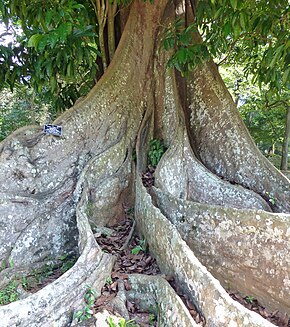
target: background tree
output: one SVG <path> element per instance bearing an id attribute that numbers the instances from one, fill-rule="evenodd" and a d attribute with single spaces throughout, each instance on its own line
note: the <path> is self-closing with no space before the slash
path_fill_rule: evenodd
<path id="1" fill-rule="evenodd" d="M 4 139 L 18 128 L 28 125 L 41 124 L 52 120 L 54 112 L 52 108 L 45 104 L 34 94 L 33 90 L 27 88 L 23 86 L 15 88 L 13 93 L 9 90 L 7 88 L 2 90 L 0 94 L 0 142 Z"/>
<path id="2" fill-rule="evenodd" d="M 268 88 L 264 86 L 260 89 L 258 85 L 253 84 L 252 80 L 253 76 L 249 75 L 246 79 L 243 66 L 233 63 L 224 65 L 219 68 L 224 80 L 236 103 L 246 125 L 255 141 L 256 144 L 263 154 L 267 156 L 276 167 L 287 170 L 288 158 L 289 149 L 287 145 L 287 136 L 285 134 L 288 128 L 287 119 L 287 111 L 289 99 L 289 93 L 285 90 L 279 93 L 269 92 Z M 285 161 L 286 158 L 286 163 L 283 167 L 281 161 Z M 281 157 L 282 152 L 285 154 Z"/>

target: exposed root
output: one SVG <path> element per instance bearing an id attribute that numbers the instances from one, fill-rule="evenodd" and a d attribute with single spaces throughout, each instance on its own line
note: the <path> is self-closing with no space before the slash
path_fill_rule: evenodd
<path id="1" fill-rule="evenodd" d="M 134 233 L 136 225 L 136 221 L 134 219 L 133 224 L 129 233 L 129 234 L 120 250 L 123 251 L 127 249 L 130 242 Z"/>
<path id="2" fill-rule="evenodd" d="M 187 94 L 189 106 L 188 116 L 190 117 L 190 133 L 193 145 L 204 165 L 214 173 L 228 180 L 243 186 L 265 196 L 267 192 L 271 197 L 275 198 L 275 203 L 274 208 L 276 212 L 290 212 L 290 185 L 289 180 L 278 171 L 260 152 L 255 145 L 241 118 L 233 101 L 218 72 L 216 65 L 211 61 L 201 68 L 196 70 L 187 80 Z"/>
<path id="3" fill-rule="evenodd" d="M 72 312 L 76 310 L 82 304 L 84 295 L 88 284 L 96 289 L 97 294 L 100 294 L 100 287 L 104 284 L 107 277 L 110 273 L 114 262 L 113 257 L 102 252 L 95 241 L 92 232 L 82 208 L 79 206 L 77 210 L 78 227 L 81 237 L 81 241 L 79 244 L 80 255 L 77 261 L 72 268 L 53 282 L 37 292 L 22 300 L 0 307 L 0 311 L 1 327 L 9 327 L 19 325 L 26 327 L 50 326 L 54 324 L 58 326 L 65 326 L 70 323 Z"/>
<path id="4" fill-rule="evenodd" d="M 249 311 L 233 301 L 220 284 L 197 259 L 189 248 L 182 239 L 176 229 L 160 211 L 160 210 L 153 206 L 151 198 L 142 184 L 139 177 L 137 181 L 138 197 L 136 200 L 136 219 L 138 227 L 147 237 L 150 248 L 152 252 L 157 259 L 158 264 L 163 272 L 174 277 L 180 286 L 190 298 L 190 299 L 204 316 L 208 325 L 225 326 L 235 325 L 240 326 L 264 327 L 273 325 L 256 314 Z"/>
<path id="5" fill-rule="evenodd" d="M 103 288 L 101 297 L 97 299 L 95 309 L 96 313 L 105 309 L 115 314 L 118 313 L 128 320 L 128 316 L 125 315 L 123 302 L 126 300 L 127 310 L 129 311 L 131 320 L 140 313 L 149 309 L 149 304 L 147 304 L 147 309 L 145 310 L 142 304 L 149 294 L 140 294 L 133 302 L 128 299 L 128 294 L 132 289 L 130 282 L 132 274 L 138 271 L 140 278 L 144 278 L 139 274 L 154 275 L 161 273 L 155 261 L 148 252 L 144 245 L 145 241 L 140 242 L 136 236 L 130 244 L 130 248 L 125 251 L 117 245 L 122 245 L 122 240 L 126 237 L 125 232 L 131 234 L 133 230 L 129 221 L 125 221 L 122 225 L 113 227 L 115 232 L 110 235 L 106 234 L 98 237 L 98 241 L 103 249 L 107 252 L 113 253 L 117 256 L 117 260 L 113 269 L 110 279 Z M 186 295 L 182 291 L 172 277 L 164 276 L 166 280 L 170 281 L 174 289 L 178 294 L 184 303 L 190 314 L 194 319 L 196 323 L 203 325 L 204 320 L 194 305 Z M 147 326 L 147 324 L 138 322 L 142 326 Z M 159 304 L 152 304 L 153 307 L 159 306 Z M 161 314 L 160 322 L 163 319 Z"/>
<path id="6" fill-rule="evenodd" d="M 290 313 L 289 298 L 290 287 L 284 282 L 290 278 L 289 253 L 289 238 L 286 231 L 290 228 L 289 215 L 276 214 L 250 210 L 240 210 L 196 203 L 175 198 L 169 194 L 153 187 L 150 193 L 154 198 L 154 202 L 165 216 L 175 225 L 182 237 L 200 260 L 225 287 L 230 287 L 244 294 L 252 294 L 268 307 L 274 310 L 278 309 Z"/>
<path id="7" fill-rule="evenodd" d="M 202 203 L 207 203 L 237 208 L 250 208 L 261 209 L 271 211 L 270 206 L 257 194 L 238 185 L 233 185 L 219 178 L 204 167 L 195 156 L 188 138 L 185 121 L 185 116 L 181 106 L 174 73 L 171 78 L 172 97 L 175 99 L 175 126 L 171 127 L 174 135 L 168 149 L 158 165 L 155 174 L 155 185 L 159 188 L 179 198 Z"/>

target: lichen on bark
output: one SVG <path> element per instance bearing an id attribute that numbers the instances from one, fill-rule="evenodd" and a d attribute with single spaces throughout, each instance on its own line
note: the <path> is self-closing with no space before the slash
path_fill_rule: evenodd
<path id="1" fill-rule="evenodd" d="M 163 270 L 174 275 L 206 318 L 209 326 L 248 326 L 268 326 L 267 322 L 230 300 L 219 283 L 198 260 L 194 253 L 204 256 L 197 248 L 207 240 L 211 250 L 215 253 L 216 239 L 222 240 L 226 245 L 245 249 L 250 240 L 246 238 L 231 243 L 225 232 L 236 233 L 237 218 L 255 228 L 255 235 L 264 235 L 266 221 L 282 224 L 272 236 L 289 248 L 289 208 L 290 199 L 289 180 L 278 172 L 255 148 L 213 64 L 209 63 L 181 82 L 187 85 L 187 108 L 180 87 L 180 77 L 166 68 L 166 56 L 159 48 L 163 27 L 175 19 L 173 3 L 167 0 L 160 0 L 152 3 L 136 0 L 133 4 L 125 29 L 113 59 L 106 72 L 88 96 L 54 121 L 63 126 L 64 136 L 60 138 L 46 136 L 36 127 L 17 131 L 0 144 L 0 177 L 2 188 L 0 196 L 1 249 L 0 260 L 7 263 L 13 261 L 16 267 L 28 266 L 72 250 L 80 254 L 75 266 L 59 280 L 29 298 L 0 309 L 0 318 L 9 326 L 23 318 L 27 326 L 49 326 L 53 322 L 62 327 L 71 319 L 71 311 L 79 305 L 88 279 L 100 289 L 106 275 L 110 274 L 112 258 L 101 253 L 88 224 L 101 225 L 112 224 L 118 218 L 125 200 L 129 198 L 129 193 L 135 193 L 137 223 Z M 140 175 L 147 163 L 146 154 L 149 140 L 154 137 L 164 138 L 168 148 L 156 170 L 156 191 L 172 196 L 172 212 L 166 212 L 161 202 L 151 197 L 141 183 Z M 284 285 L 287 291 L 289 255 L 285 254 L 287 263 L 276 274 L 286 281 Z M 265 254 L 272 256 L 274 249 L 270 243 L 263 242 Z M 136 143 L 137 169 L 130 158 Z M 275 206 L 270 207 L 267 198 L 268 193 L 276 199 Z M 198 230 L 206 227 L 208 237 L 202 240 Z M 174 218 L 179 217 L 186 203 L 183 225 Z M 60 294 L 66 296 L 61 307 L 55 297 Z M 212 270 L 212 261 L 203 258 L 199 259 Z M 265 257 L 256 250 L 255 257 L 257 262 Z M 263 216 L 264 225 L 257 221 L 257 215 Z M 270 210 L 285 212 L 283 218 Z M 85 274 L 86 268 L 93 272 L 91 278 Z M 75 288 L 74 299 L 68 293 Z M 31 305 L 38 309 L 31 314 Z M 226 224 L 233 228 L 220 228 Z M 226 278 L 220 272 L 218 278 Z M 197 235 L 189 230 L 195 228 Z M 201 218 L 208 213 L 204 222 Z M 42 305 L 47 308 L 41 313 Z M 281 300 L 281 308 L 286 308 Z M 279 299 L 278 290 L 275 298 Z"/>

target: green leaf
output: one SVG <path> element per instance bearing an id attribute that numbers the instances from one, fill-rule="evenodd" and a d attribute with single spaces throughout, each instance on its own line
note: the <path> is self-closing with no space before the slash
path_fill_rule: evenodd
<path id="1" fill-rule="evenodd" d="M 244 12 L 241 12 L 240 15 L 240 24 L 243 30 L 247 29 L 246 28 L 246 16 Z"/>
<path id="2" fill-rule="evenodd" d="M 53 49 L 56 45 L 59 39 L 58 36 L 58 34 L 53 31 L 53 32 L 50 33 L 48 37 L 48 43 L 50 44 L 50 48 Z"/>
<path id="3" fill-rule="evenodd" d="M 43 36 L 44 35 L 39 34 L 35 34 L 33 35 L 32 35 L 28 41 L 28 47 L 35 47 L 33 48 L 37 49 L 39 43 Z"/>
<path id="4" fill-rule="evenodd" d="M 78 319 L 83 315 L 83 311 L 81 310 L 79 310 L 75 312 L 73 316 L 73 319 Z"/>
<path id="5" fill-rule="evenodd" d="M 278 47 L 274 52 L 274 56 L 270 63 L 269 67 L 272 68 L 274 67 L 272 66 L 274 66 L 281 55 L 284 48 L 284 45 L 282 45 Z"/>
<path id="6" fill-rule="evenodd" d="M 256 29 L 260 22 L 260 17 L 257 17 L 253 22 L 252 27 L 253 32 L 255 29 Z"/>
<path id="7" fill-rule="evenodd" d="M 43 51 L 46 47 L 47 46 L 49 45 L 49 36 L 47 35 L 43 35 L 41 39 L 40 39 L 38 44 L 37 49 L 38 50 L 41 52 L 43 52 Z"/>
<path id="8" fill-rule="evenodd" d="M 230 0 L 230 3 L 233 9 L 236 10 L 237 8 L 237 6 L 238 0 Z"/>
<path id="9" fill-rule="evenodd" d="M 232 23 L 228 22 L 223 26 L 223 33 L 225 36 L 225 37 L 229 35 L 232 29 L 231 24 Z"/>
<path id="10" fill-rule="evenodd" d="M 282 82 L 285 86 L 288 81 L 289 84 L 289 79 L 290 67 L 288 67 L 283 74 L 282 78 Z"/>
<path id="11" fill-rule="evenodd" d="M 186 62 L 187 56 L 187 54 L 186 49 L 182 48 L 183 49 L 179 49 L 177 53 L 177 58 L 178 62 L 182 64 Z"/>
<path id="12" fill-rule="evenodd" d="M 240 27 L 238 24 L 233 26 L 233 31 L 234 37 L 236 40 L 239 36 L 241 32 Z"/>
<path id="13" fill-rule="evenodd" d="M 67 35 L 71 34 L 72 30 L 72 24 L 68 22 L 60 24 L 58 28 L 56 29 L 56 33 L 57 33 L 60 40 L 64 42 L 66 40 L 67 36 Z"/>
<path id="14" fill-rule="evenodd" d="M 47 12 L 45 16 L 45 23 L 47 27 L 50 25 L 52 18 L 54 14 L 55 13 L 51 10 Z"/>
<path id="15" fill-rule="evenodd" d="M 214 14 L 214 19 L 217 19 L 220 15 L 221 17 L 222 12 L 223 14 L 224 9 L 225 8 L 221 7 L 217 10 L 216 11 Z"/>
<path id="16" fill-rule="evenodd" d="M 50 81 L 50 86 L 53 93 L 56 89 L 57 87 L 57 81 L 55 77 L 53 76 L 51 76 Z"/>

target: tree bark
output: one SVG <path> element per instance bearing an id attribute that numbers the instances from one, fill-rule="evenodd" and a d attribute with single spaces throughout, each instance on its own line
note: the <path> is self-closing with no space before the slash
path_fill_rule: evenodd
<path id="1" fill-rule="evenodd" d="M 104 72 L 107 68 L 108 62 L 107 64 L 106 46 L 105 48 L 104 30 L 106 25 L 108 12 L 108 1 L 104 0 L 95 0 L 97 1 L 92 0 L 92 3 L 94 7 L 98 22 L 98 27 L 99 41 L 101 56 L 103 66 L 103 70 Z"/>
<path id="2" fill-rule="evenodd" d="M 241 120 L 235 106 L 212 62 L 198 69 L 185 80 L 166 68 L 168 55 L 159 49 L 164 28 L 175 19 L 173 2 L 168 0 L 150 1 L 135 0 L 121 39 L 111 64 L 87 97 L 57 119 L 54 124 L 63 125 L 63 136 L 59 138 L 45 135 L 36 127 L 25 128 L 14 133 L 0 144 L 0 179 L 2 187 L 0 195 L 0 236 L 0 259 L 3 264 L 13 261 L 16 267 L 31 266 L 36 262 L 59 258 L 64 252 L 73 251 L 79 253 L 80 257 L 70 276 L 83 291 L 85 280 L 82 270 L 78 275 L 78 267 L 82 268 L 97 257 L 100 263 L 104 259 L 88 227 L 114 224 L 122 215 L 123 204 L 131 199 L 130 193 L 135 193 L 137 223 L 164 273 L 172 274 L 213 326 L 242 325 L 247 320 L 251 326 L 267 326 L 264 320 L 244 311 L 232 301 L 220 285 L 194 255 L 195 250 L 201 252 L 187 234 L 184 242 L 176 228 L 172 216 L 186 222 L 197 209 L 203 208 L 209 225 L 204 224 L 204 243 L 213 244 L 210 227 L 215 223 L 225 227 L 233 225 L 237 219 L 246 221 L 240 242 L 249 246 L 243 235 L 249 233 L 255 240 L 254 245 L 258 248 L 259 241 L 269 236 L 271 243 L 264 242 L 262 251 L 268 254 L 262 257 L 256 250 L 257 262 L 262 258 L 270 261 L 279 272 L 279 281 L 284 283 L 283 296 L 290 293 L 289 271 L 290 253 L 289 240 L 290 220 L 288 215 L 274 214 L 271 210 L 290 213 L 290 196 L 289 181 L 260 155 Z M 163 138 L 168 149 L 156 168 L 156 190 L 173 198 L 173 202 L 185 204 L 187 209 L 193 207 L 193 211 L 187 211 L 183 218 L 178 211 L 167 213 L 142 185 L 140 176 L 147 164 L 147 152 L 150 139 L 157 137 Z M 41 307 L 41 296 L 51 296 L 55 315 L 60 319 L 69 315 L 60 310 L 52 291 L 54 287 L 59 291 L 59 282 L 32 299 L 28 298 L 23 308 L 32 307 L 35 302 Z M 37 326 L 37 317 L 44 327 L 51 325 L 55 318 L 51 315 L 38 317 L 40 309 L 34 315 L 21 312 L 25 317 L 25 326 Z M 16 305 L 12 304 L 0 309 L 1 321 L 9 321 L 5 326 L 11 326 L 21 318 L 13 309 Z M 232 249 L 236 247 L 235 229 L 227 229 L 228 236 L 219 228 L 216 236 Z M 285 245 L 285 256 L 272 258 L 282 238 Z M 137 153 L 137 169 L 132 163 L 132 153 L 135 146 Z M 257 272 L 254 284 L 264 283 Z M 275 198 L 275 205 L 270 202 L 267 194 Z M 265 224 L 253 224 L 262 217 Z M 225 277 L 221 272 L 218 276 L 223 284 Z M 104 264 L 98 266 L 104 277 Z M 94 272 L 98 267 L 91 263 L 90 267 Z M 281 283 L 270 290 L 280 290 Z M 215 263 L 205 260 L 207 267 Z M 0 273 L 5 276 L 6 268 Z M 281 308 L 288 305 L 281 302 Z"/>
<path id="3" fill-rule="evenodd" d="M 115 17 L 117 9 L 117 2 L 115 1 L 111 4 L 110 5 L 108 0 L 107 2 L 108 10 L 108 44 L 109 56 L 110 62 L 112 61 L 115 51 L 116 42 L 115 41 Z"/>
<path id="4" fill-rule="evenodd" d="M 289 147 L 290 129 L 290 108 L 288 105 L 287 110 L 286 118 L 285 131 L 284 138 L 282 148 L 282 153 L 281 166 L 281 170 L 283 170 L 287 171 L 288 169 L 288 159 Z"/>

